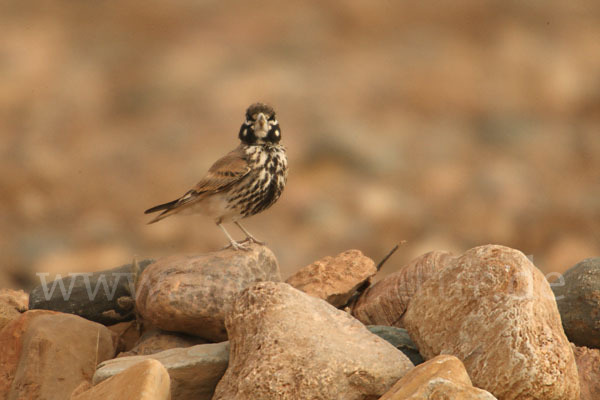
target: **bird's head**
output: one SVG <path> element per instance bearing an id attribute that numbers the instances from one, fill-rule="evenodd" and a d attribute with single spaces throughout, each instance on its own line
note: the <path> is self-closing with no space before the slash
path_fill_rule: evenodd
<path id="1" fill-rule="evenodd" d="M 239 136 L 240 140 L 245 144 L 249 145 L 276 144 L 281 140 L 281 134 L 278 122 L 273 108 L 263 103 L 255 103 L 248 107 L 246 111 L 245 120 L 240 129 Z"/>

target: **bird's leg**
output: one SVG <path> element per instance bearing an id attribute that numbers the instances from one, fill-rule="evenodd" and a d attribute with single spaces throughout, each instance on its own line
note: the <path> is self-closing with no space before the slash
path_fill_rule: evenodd
<path id="1" fill-rule="evenodd" d="M 249 241 L 260 245 L 265 245 L 266 243 L 258 240 L 251 235 L 238 221 L 234 221 L 234 222 L 243 232 L 246 236 L 246 238 L 243 242 Z"/>
<path id="2" fill-rule="evenodd" d="M 225 247 L 225 249 L 231 247 L 236 250 L 249 250 L 248 248 L 241 244 L 235 241 L 220 222 L 216 224 L 220 227 L 227 237 L 229 239 L 230 243 L 229 245 Z"/>

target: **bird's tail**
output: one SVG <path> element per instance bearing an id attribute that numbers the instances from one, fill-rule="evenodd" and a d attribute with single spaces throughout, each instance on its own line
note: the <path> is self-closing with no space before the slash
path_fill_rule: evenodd
<path id="1" fill-rule="evenodd" d="M 145 214 L 149 214 L 154 213 L 160 211 L 164 211 L 157 216 L 147 223 L 150 224 L 157 222 L 169 216 L 169 213 L 179 201 L 179 199 L 170 202 L 155 206 L 144 211 Z"/>

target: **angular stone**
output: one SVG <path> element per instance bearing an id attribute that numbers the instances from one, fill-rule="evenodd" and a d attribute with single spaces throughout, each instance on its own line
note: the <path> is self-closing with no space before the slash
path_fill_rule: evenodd
<path id="1" fill-rule="evenodd" d="M 29 303 L 29 309 L 45 309 L 78 315 L 89 320 L 108 325 L 134 319 L 134 306 L 132 290 L 139 273 L 154 261 L 152 260 L 144 260 L 139 262 L 124 265 L 113 269 L 86 274 L 62 277 L 35 288 L 30 292 Z"/>
<path id="2" fill-rule="evenodd" d="M 463 362 L 475 386 L 485 389 L 500 399 L 532 399 L 559 400 L 579 398 L 579 385 L 576 366 L 572 350 L 563 332 L 554 296 L 544 276 L 521 252 L 503 246 L 487 245 L 471 249 L 429 278 L 412 298 L 404 318 L 405 326 L 424 357 L 429 359 L 441 354 L 452 354 Z"/>
<path id="3" fill-rule="evenodd" d="M 97 384 L 124 371 L 132 366 L 144 361 L 152 359 L 159 361 L 168 371 L 171 381 L 171 399 L 186 400 L 211 400 L 216 386 L 227 368 L 229 356 L 229 342 L 222 343 L 197 345 L 192 347 L 172 349 L 146 356 L 138 356 L 122 357 L 106 361 L 100 364 L 93 378 L 93 383 Z"/>
<path id="4" fill-rule="evenodd" d="M 416 258 L 396 272 L 384 278 L 365 291 L 354 305 L 351 314 L 366 325 L 384 325 L 403 328 L 402 318 L 413 295 L 425 281 L 437 271 L 443 268 L 452 261 L 454 257 L 451 253 L 443 251 L 432 251 Z"/>
<path id="5" fill-rule="evenodd" d="M 4 289 L 0 289 L 0 330 L 13 319 L 20 317 L 22 313 L 26 311 L 28 307 L 28 294 L 21 290 Z"/>
<path id="6" fill-rule="evenodd" d="M 573 349 L 578 369 L 581 392 L 581 400 L 596 400 L 600 399 L 600 349 L 590 349 L 586 347 L 578 347 L 572 344 Z"/>
<path id="7" fill-rule="evenodd" d="M 377 269 L 373 260 L 365 256 L 358 250 L 348 250 L 333 257 L 327 256 L 301 269 L 285 281 L 289 284 L 312 296 L 325 300 L 336 307 L 344 306 L 356 291 L 356 289 L 377 273 Z"/>
<path id="8" fill-rule="evenodd" d="M 492 400 L 497 399 L 487 391 L 473 387 L 470 379 L 461 361 L 454 356 L 446 355 L 440 355 L 416 367 L 395 383 L 393 387 L 383 396 L 378 400 L 432 400 L 439 399 L 468 400 Z"/>
<path id="9" fill-rule="evenodd" d="M 137 321 L 127 321 L 111 325 L 107 327 L 109 329 L 117 335 L 117 343 L 116 354 L 132 350 L 140 339 L 141 334 L 139 325 L 138 325 Z"/>
<path id="10" fill-rule="evenodd" d="M 168 372 L 159 361 L 150 359 L 136 364 L 118 374 L 79 394 L 72 396 L 70 400 L 170 400 L 170 381 Z"/>
<path id="11" fill-rule="evenodd" d="M 281 281 L 278 263 L 272 252 L 265 246 L 252 245 L 250 251 L 242 251 L 227 249 L 203 255 L 191 256 L 173 256 L 161 259 L 152 264 L 142 273 L 138 282 L 136 302 L 138 312 L 150 324 L 163 330 L 182 332 L 201 337 L 214 342 L 226 340 L 227 336 L 224 324 L 225 315 L 230 308 L 232 300 L 238 292 L 255 282 L 274 280 Z"/>
<path id="12" fill-rule="evenodd" d="M 553 288 L 560 313 L 564 330 L 568 338 L 577 345 L 596 348 L 600 348 L 600 257 L 583 260 L 565 272 L 563 276 L 564 285 L 558 285 L 557 282 L 553 283 Z"/>
<path id="13" fill-rule="evenodd" d="M 386 341 L 371 333 L 358 321 L 324 301 L 306 294 L 285 283 L 264 282 L 253 285 L 238 295 L 226 319 L 226 324 L 231 344 L 229 368 L 217 386 L 213 400 L 254 399 L 337 399 L 351 400 L 376 398 L 384 393 L 413 366 L 406 356 Z"/>
<path id="14" fill-rule="evenodd" d="M 69 397 L 72 391 L 84 381 L 90 381 L 98 363 L 114 356 L 115 348 L 112 332 L 102 325 L 95 323 L 74 315 L 42 310 L 26 311 L 20 318 L 12 321 L 0 331 L 0 398 L 13 399 L 63 400 Z"/>
<path id="15" fill-rule="evenodd" d="M 391 327 L 387 326 L 369 325 L 367 327 L 369 331 L 387 341 L 407 356 L 414 365 L 422 364 L 424 360 L 406 330 L 402 328 Z"/>
<path id="16" fill-rule="evenodd" d="M 204 344 L 208 342 L 201 338 L 181 333 L 164 331 L 157 329 L 151 329 L 146 331 L 132 349 L 126 353 L 119 354 L 119 357 L 141 355 L 148 355 L 153 354 L 174 348 L 185 348 L 200 344 Z"/>

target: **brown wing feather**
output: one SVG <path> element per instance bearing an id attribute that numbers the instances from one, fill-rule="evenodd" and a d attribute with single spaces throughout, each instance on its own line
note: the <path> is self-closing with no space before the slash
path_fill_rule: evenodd
<path id="1" fill-rule="evenodd" d="M 151 213 L 156 211 L 165 210 L 148 223 L 150 224 L 156 222 L 178 212 L 201 198 L 207 194 L 215 193 L 224 190 L 247 175 L 250 171 L 243 148 L 240 146 L 215 162 L 209 169 L 205 177 L 183 196 L 178 199 L 168 203 L 146 210 L 146 213 Z"/>

